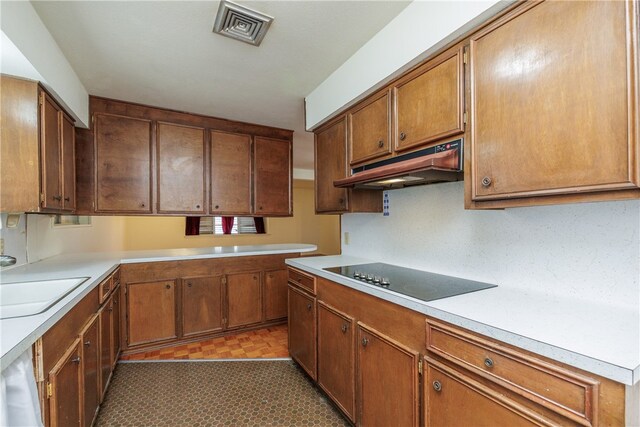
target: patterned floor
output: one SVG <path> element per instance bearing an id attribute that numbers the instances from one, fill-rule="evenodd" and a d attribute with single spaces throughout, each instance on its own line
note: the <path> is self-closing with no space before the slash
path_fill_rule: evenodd
<path id="1" fill-rule="evenodd" d="M 187 344 L 122 357 L 121 360 L 164 360 L 187 359 L 225 359 L 248 358 L 276 358 L 289 357 L 287 339 L 287 324 L 263 329 Z"/>
<path id="2" fill-rule="evenodd" d="M 290 361 L 220 361 L 192 362 L 175 362 L 118 363 L 109 389 L 96 422 L 97 426 L 309 426 L 345 426 L 349 425 L 294 363 Z"/>

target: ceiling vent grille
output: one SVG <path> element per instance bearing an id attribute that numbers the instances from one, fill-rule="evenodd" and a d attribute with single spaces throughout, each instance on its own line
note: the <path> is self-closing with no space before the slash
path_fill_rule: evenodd
<path id="1" fill-rule="evenodd" d="M 217 13 L 215 22 L 213 32 L 247 43 L 257 46 L 259 46 L 265 35 L 274 17 L 272 17 L 232 2 L 227 0 L 222 0 Z"/>

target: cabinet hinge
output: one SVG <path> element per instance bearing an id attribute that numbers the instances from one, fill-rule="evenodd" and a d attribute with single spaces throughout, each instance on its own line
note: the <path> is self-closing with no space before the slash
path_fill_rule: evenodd
<path id="1" fill-rule="evenodd" d="M 227 284 L 227 280 L 226 276 L 223 276 L 221 280 L 221 282 L 224 286 L 225 285 Z"/>
<path id="2" fill-rule="evenodd" d="M 463 115 L 463 123 L 466 124 L 467 124 L 467 112 L 464 112 Z"/>
<path id="3" fill-rule="evenodd" d="M 45 202 L 45 197 L 44 193 L 40 193 L 40 202 L 43 203 Z"/>
<path id="4" fill-rule="evenodd" d="M 419 375 L 422 375 L 423 371 L 423 361 L 421 360 L 419 360 L 418 365 L 418 371 Z"/>
<path id="5" fill-rule="evenodd" d="M 44 103 L 44 92 L 41 92 L 39 98 L 39 103 L 41 107 Z"/>
<path id="6" fill-rule="evenodd" d="M 49 382 L 47 382 L 46 389 L 46 393 L 47 399 L 51 398 L 53 393 L 52 390 L 52 384 Z"/>
<path id="7" fill-rule="evenodd" d="M 465 50 L 463 54 L 463 63 L 466 64 L 468 63 L 468 54 L 466 50 Z"/>

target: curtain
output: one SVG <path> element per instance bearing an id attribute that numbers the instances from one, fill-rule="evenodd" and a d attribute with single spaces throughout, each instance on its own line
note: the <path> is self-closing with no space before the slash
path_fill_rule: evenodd
<path id="1" fill-rule="evenodd" d="M 234 222 L 234 217 L 230 216 L 223 216 L 222 219 L 222 226 L 223 234 L 231 234 Z"/>
<path id="2" fill-rule="evenodd" d="M 201 233 L 199 232 L 200 226 L 200 217 L 186 217 L 186 222 L 185 235 L 198 235 Z"/>
<path id="3" fill-rule="evenodd" d="M 265 233 L 265 229 L 264 218 L 262 217 L 253 217 L 254 221 L 255 229 L 257 234 L 263 234 Z"/>

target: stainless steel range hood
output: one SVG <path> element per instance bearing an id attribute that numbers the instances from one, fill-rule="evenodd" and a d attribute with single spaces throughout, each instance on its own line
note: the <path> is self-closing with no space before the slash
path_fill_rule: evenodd
<path id="1" fill-rule="evenodd" d="M 344 188 L 383 189 L 392 189 L 410 186 L 462 180 L 463 142 L 462 138 L 421 150 L 353 169 L 351 176 L 334 181 L 334 186 Z"/>

